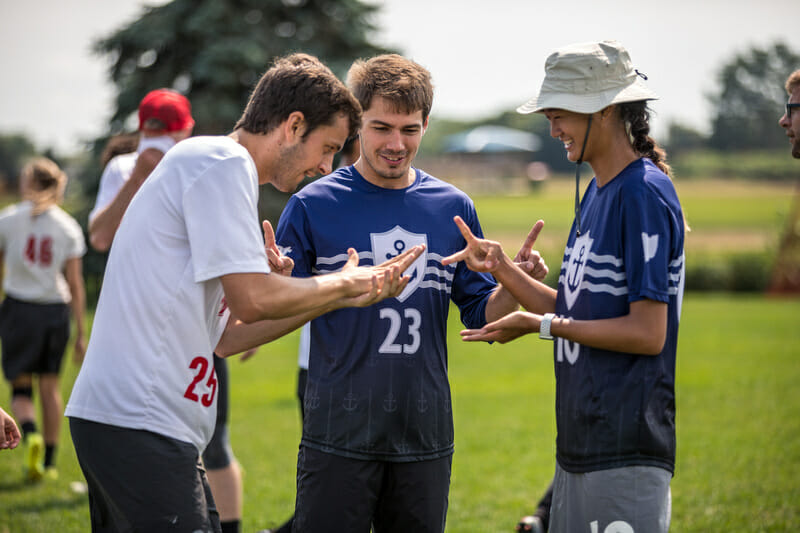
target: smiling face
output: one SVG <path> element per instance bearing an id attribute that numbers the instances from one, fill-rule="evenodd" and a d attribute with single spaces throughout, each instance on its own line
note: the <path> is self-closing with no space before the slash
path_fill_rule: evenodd
<path id="1" fill-rule="evenodd" d="M 335 115 L 332 125 L 320 125 L 305 137 L 299 135 L 295 141 L 281 147 L 276 170 L 273 174 L 272 184 L 279 190 L 283 192 L 292 192 L 305 177 L 313 177 L 320 174 L 324 175 L 330 173 L 332 169 L 334 155 L 341 149 L 347 138 L 349 131 L 349 119 L 344 114 Z"/>
<path id="2" fill-rule="evenodd" d="M 580 157 L 584 139 L 588 125 L 588 115 L 559 109 L 548 109 L 543 112 L 550 124 L 550 134 L 553 138 L 557 138 L 563 143 L 568 160 L 572 162 L 577 162 Z M 592 143 L 589 142 L 583 160 L 589 163 L 591 156 L 591 151 Z"/>
<path id="3" fill-rule="evenodd" d="M 789 138 L 791 146 L 791 153 L 794 158 L 800 159 L 800 108 L 793 108 L 789 117 L 785 111 L 778 124 L 785 129 L 786 134 Z M 800 104 L 800 84 L 793 89 L 788 101 L 789 104 L 797 103 Z"/>
<path id="4" fill-rule="evenodd" d="M 360 135 L 361 151 L 359 160 L 355 163 L 355 167 L 366 180 L 375 185 L 389 189 L 399 189 L 407 187 L 413 183 L 414 175 L 411 165 L 419 146 L 428 121 L 423 121 L 421 109 L 409 114 L 397 111 L 390 101 L 382 97 L 374 97 L 369 108 L 363 114 Z"/>

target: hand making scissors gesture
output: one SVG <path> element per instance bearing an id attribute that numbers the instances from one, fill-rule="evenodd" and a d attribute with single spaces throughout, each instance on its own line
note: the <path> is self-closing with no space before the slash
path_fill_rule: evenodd
<path id="1" fill-rule="evenodd" d="M 503 264 L 511 266 L 499 242 L 476 237 L 465 222 L 457 216 L 453 219 L 468 244 L 464 249 L 443 259 L 442 264 L 447 265 L 460 261 L 464 261 L 468 268 L 474 271 L 495 273 Z M 513 261 L 520 269 L 534 279 L 541 281 L 547 274 L 549 270 L 540 254 L 533 247 L 544 225 L 543 221 L 539 220 L 533 226 Z"/>

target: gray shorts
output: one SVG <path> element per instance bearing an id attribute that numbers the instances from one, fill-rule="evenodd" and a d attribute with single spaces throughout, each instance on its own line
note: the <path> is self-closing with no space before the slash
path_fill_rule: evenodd
<path id="1" fill-rule="evenodd" d="M 659 467 L 633 466 L 583 473 L 569 473 L 556 464 L 549 533 L 665 533 L 669 530 L 671 511 L 670 482 L 673 474 Z"/>

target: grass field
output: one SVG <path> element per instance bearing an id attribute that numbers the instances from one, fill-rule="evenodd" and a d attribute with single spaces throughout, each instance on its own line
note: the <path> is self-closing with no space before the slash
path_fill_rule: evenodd
<path id="1" fill-rule="evenodd" d="M 800 529 L 800 356 L 800 299 L 770 299 L 756 295 L 703 294 L 688 294 L 683 309 L 678 358 L 678 456 L 676 476 L 673 482 L 673 532 L 794 531 Z M 450 369 L 456 427 L 456 443 L 447 530 L 451 533 L 511 532 L 518 517 L 531 510 L 553 474 L 555 437 L 552 344 L 529 337 L 506 346 L 462 343 L 457 335 L 460 325 L 455 315 L 450 320 Z M 230 360 L 232 388 L 231 436 L 233 447 L 245 471 L 245 533 L 280 523 L 293 509 L 295 461 L 300 428 L 295 392 L 297 335 L 293 334 L 260 349 L 259 355 L 247 362 Z M 693 230 L 687 240 L 687 255 L 707 253 L 712 246 L 726 252 L 740 248 L 774 246 L 791 201 L 791 187 L 715 182 L 689 182 L 678 187 Z M 84 532 L 89 530 L 87 496 L 70 488 L 82 479 L 65 425 L 59 455 L 60 479 L 31 486 L 22 482 L 22 450 L 0 452 L 0 533 L 50 532 Z M 531 224 L 540 217 L 548 223 L 539 244 L 552 268 L 559 263 L 572 208 L 571 185 L 568 180 L 548 183 L 539 195 L 522 197 L 479 197 L 475 200 L 487 236 L 502 241 L 513 255 Z M 65 360 L 63 386 L 65 401 L 78 370 Z M 4 380 L 0 385 L 0 405 L 9 406 L 9 388 Z"/>
<path id="2" fill-rule="evenodd" d="M 673 532 L 796 531 L 800 526 L 800 399 L 799 330 L 800 300 L 773 300 L 758 296 L 688 295 L 683 310 L 678 359 L 678 462 L 673 485 Z M 552 476 L 554 457 L 553 375 L 551 345 L 530 337 L 505 346 L 462 343 L 458 338 L 459 322 L 450 320 L 450 366 L 456 426 L 456 443 L 447 531 L 453 533 L 512 531 L 516 519 L 530 509 Z M 231 438 L 236 453 L 245 470 L 245 533 L 276 524 L 291 513 L 294 495 L 294 464 L 299 433 L 299 416 L 294 394 L 296 371 L 296 334 L 264 347 L 250 362 L 230 361 L 232 388 Z M 59 455 L 60 479 L 32 486 L 22 483 L 22 451 L 0 451 L 0 532 L 88 532 L 87 496 L 71 491 L 70 483 L 82 480 L 66 430 Z M 64 374 L 65 397 L 76 374 L 75 366 L 67 363 Z M 9 398 L 6 384 L 0 385 L 0 398 Z"/>

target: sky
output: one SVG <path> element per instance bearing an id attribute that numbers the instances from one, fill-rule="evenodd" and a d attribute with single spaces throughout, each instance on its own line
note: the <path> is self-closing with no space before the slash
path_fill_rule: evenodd
<path id="1" fill-rule="evenodd" d="M 545 58 L 559 47 L 576 42 L 616 39 L 628 49 L 635 67 L 648 76 L 648 85 L 662 98 L 654 103 L 653 134 L 662 136 L 671 121 L 708 133 L 712 109 L 706 97 L 716 91 L 716 76 L 723 65 L 753 46 L 767 47 L 779 40 L 800 53 L 800 6 L 796 0 L 667 0 L 662 2 L 574 0 L 567 1 L 513 0 L 364 0 L 382 6 L 375 21 L 379 29 L 372 37 L 375 43 L 392 46 L 430 70 L 436 87 L 432 117 L 470 120 L 488 117 L 516 107 L 537 92 L 543 79 Z M 108 62 L 91 52 L 92 42 L 135 20 L 145 5 L 161 5 L 166 0 L 0 0 L 0 133 L 24 133 L 40 148 L 53 147 L 61 154 L 80 150 L 85 142 L 103 133 L 113 108 L 114 89 L 107 76 Z"/>

